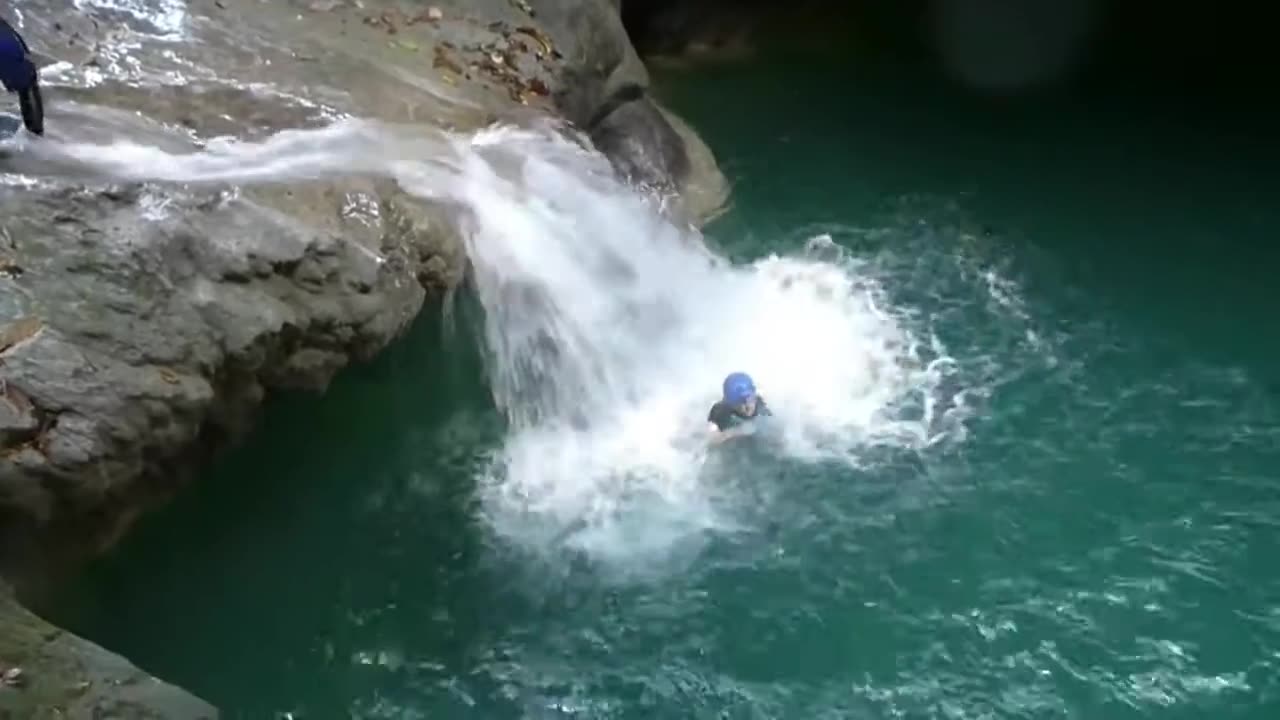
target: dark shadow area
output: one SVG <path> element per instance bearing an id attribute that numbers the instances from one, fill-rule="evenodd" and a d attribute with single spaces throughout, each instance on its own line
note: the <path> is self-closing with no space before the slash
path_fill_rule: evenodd
<path id="1" fill-rule="evenodd" d="M 1024 2 L 993 0 L 804 0 L 782 3 L 757 0 L 622 0 L 624 22 L 635 45 L 645 58 L 728 60 L 750 56 L 794 55 L 825 66 L 861 71 L 877 66 L 910 71 L 918 80 L 944 82 L 955 89 L 993 102 L 1052 93 L 1092 102 L 1159 104 L 1163 111 L 1152 122 L 1198 120 L 1216 104 L 1233 102 L 1273 116 L 1277 99 L 1270 26 L 1262 4 L 1239 2 L 1208 4 L 1163 4 L 1117 0 L 1040 0 Z"/>

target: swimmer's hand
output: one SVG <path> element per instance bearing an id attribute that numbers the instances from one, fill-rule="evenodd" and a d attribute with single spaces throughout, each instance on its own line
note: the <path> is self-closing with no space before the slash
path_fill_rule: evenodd
<path id="1" fill-rule="evenodd" d="M 716 445 L 734 437 L 745 435 L 749 433 L 746 425 L 741 425 L 721 431 L 714 423 L 708 423 L 709 436 L 709 444 Z"/>

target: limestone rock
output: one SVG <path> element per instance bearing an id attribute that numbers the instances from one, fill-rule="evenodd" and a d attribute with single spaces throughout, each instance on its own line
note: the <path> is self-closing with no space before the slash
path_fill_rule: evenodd
<path id="1" fill-rule="evenodd" d="M 720 213 L 727 198 L 728 185 L 707 148 L 691 129 L 648 95 L 649 75 L 623 27 L 619 6 L 613 2 L 548 1 L 539 4 L 541 21 L 569 57 L 587 60 L 565 68 L 553 94 L 557 105 L 569 120 L 587 131 L 596 147 L 608 156 L 620 173 L 633 183 L 676 196 L 693 189 L 697 199 L 682 206 L 682 219 L 699 226 Z"/>
<path id="2" fill-rule="evenodd" d="M 174 686 L 157 680 L 119 656 L 70 633 L 57 629 L 18 605 L 5 587 L 0 586 L 0 719 L 45 720 L 83 718 L 111 718 L 121 720 L 137 720 L 161 718 L 176 720 L 216 720 L 220 713 L 211 705 Z"/>
<path id="3" fill-rule="evenodd" d="M 449 208 L 409 196 L 389 181 L 350 177 L 251 187 L 114 182 L 71 167 L 40 165 L 0 143 L 0 573 L 24 590 L 111 547 L 138 516 L 177 492 L 206 456 L 247 433 L 265 396 L 274 388 L 324 389 L 341 367 L 371 358 L 397 338 L 424 306 L 445 296 L 464 278 L 465 256 Z M 347 115 L 466 131 L 529 113 L 559 114 L 577 126 L 635 183 L 688 196 L 680 207 L 690 222 L 705 220 L 724 202 L 725 184 L 709 152 L 690 129 L 648 97 L 648 74 L 624 32 L 616 0 L 443 0 L 429 7 L 386 0 L 216 0 L 157 11 L 145 3 L 84 3 L 73 0 L 27 0 L 14 21 L 40 60 L 46 107 L 46 142 L 131 142 L 175 152 L 191 152 L 227 136 L 253 141 L 288 128 L 318 127 Z M 43 625 L 5 597 L 0 615 L 0 661 L 23 666 L 21 695 L 0 686 L 0 716 L 26 717 L 30 698 L 53 698 L 73 717 L 210 717 L 208 709 L 103 651 Z M 84 699 L 61 705 L 70 668 L 89 681 Z M 24 636 L 27 654 L 17 660 L 11 647 Z M 107 678 L 127 678 L 125 685 L 103 685 Z M 121 703 L 112 716 L 106 697 Z"/>
<path id="4" fill-rule="evenodd" d="M 0 165 L 15 176 L 0 185 L 0 329 L 15 336 L 0 351 L 0 519 L 13 518 L 0 528 L 0 570 L 18 578 L 34 568 L 58 568 L 107 546 L 129 518 L 178 489 L 203 450 L 242 436 L 270 388 L 323 388 L 344 365 L 371 357 L 399 335 L 427 301 L 443 296 L 462 280 L 465 257 L 447 208 L 408 196 L 388 181 L 326 178 L 303 184 L 191 189 L 170 184 L 120 185 L 67 176 L 2 155 Z M 70 0 L 34 0 L 24 5 L 22 32 L 44 63 L 49 139 L 104 140 L 122 138 L 175 151 L 192 150 L 223 134 L 252 140 L 286 128 L 319 126 L 345 114 L 466 130 L 528 111 L 559 113 L 582 128 L 625 177 L 663 192 L 688 194 L 681 206 L 691 223 L 710 216 L 723 201 L 724 180 L 695 134 L 646 95 L 647 73 L 624 33 L 617 3 L 602 0 L 452 0 L 416 10 L 389 0 L 323 3 L 232 0 L 188 5 L 182 13 L 149 12 L 140 6 L 83 6 Z M 18 339 L 35 318 L 40 330 Z"/>

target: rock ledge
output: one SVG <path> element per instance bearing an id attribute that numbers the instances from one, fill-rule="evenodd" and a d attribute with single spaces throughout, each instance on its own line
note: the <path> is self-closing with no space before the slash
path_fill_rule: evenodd
<path id="1" fill-rule="evenodd" d="M 343 366 L 373 357 L 404 332 L 415 316 L 451 291 L 464 275 L 465 258 L 448 208 L 408 196 L 390 182 L 351 178 L 253 188 L 107 183 L 53 176 L 0 144 L 0 571 L 25 599 L 118 541 L 138 516 L 164 503 L 188 481 L 205 458 L 249 432 L 264 397 L 274 388 L 324 389 Z M 222 135 L 256 140 L 281 129 L 319 126 L 346 115 L 467 130 L 532 111 L 558 115 L 578 126 L 631 182 L 674 195 L 680 219 L 700 224 L 724 206 L 728 189 L 709 151 L 690 128 L 648 96 L 648 75 L 623 31 L 617 3 L 610 0 L 449 0 L 432 7 L 386 0 L 195 0 L 165 12 L 128 9 L 146 4 L 33 0 L 6 14 L 40 59 L 48 141 L 102 142 L 122 137 L 172 150 L 193 150 Z M 28 613 L 6 591 L 0 595 L 0 667 L 22 671 L 0 689 L 0 717 L 215 717 L 212 708 Z"/>

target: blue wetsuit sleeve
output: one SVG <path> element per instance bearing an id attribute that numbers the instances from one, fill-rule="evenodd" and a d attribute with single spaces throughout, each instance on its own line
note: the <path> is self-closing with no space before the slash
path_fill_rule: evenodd
<path id="1" fill-rule="evenodd" d="M 4 20 L 0 18 L 0 83 L 10 92 L 27 92 L 36 82 L 36 68 L 29 57 L 29 49 L 20 34 Z"/>
<path id="2" fill-rule="evenodd" d="M 43 102 L 39 85 L 37 68 L 29 55 L 30 51 L 24 39 L 9 23 L 0 18 L 0 83 L 6 91 L 18 93 L 23 123 L 30 132 L 37 135 L 42 135 L 44 131 L 44 121 Z"/>

